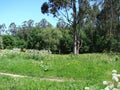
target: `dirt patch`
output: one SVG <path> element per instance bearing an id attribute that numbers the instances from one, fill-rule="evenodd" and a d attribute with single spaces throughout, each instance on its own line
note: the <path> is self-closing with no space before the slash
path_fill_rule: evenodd
<path id="1" fill-rule="evenodd" d="M 16 74 L 6 73 L 0 72 L 0 75 L 8 76 L 16 78 L 24 78 L 28 77 L 33 78 L 40 78 L 41 80 L 45 80 L 59 82 L 70 82 L 68 81 L 73 82 L 77 80 L 72 79 L 68 79 L 56 77 L 34 77 L 21 75 Z"/>
<path id="2" fill-rule="evenodd" d="M 15 74 L 5 73 L 0 72 L 0 75 L 8 76 L 12 77 L 16 77 L 21 78 L 26 77 L 28 76 L 19 75 Z"/>

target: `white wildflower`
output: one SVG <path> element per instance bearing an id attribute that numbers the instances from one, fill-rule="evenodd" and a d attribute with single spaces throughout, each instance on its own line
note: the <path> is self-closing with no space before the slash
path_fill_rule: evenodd
<path id="1" fill-rule="evenodd" d="M 117 76 L 113 76 L 112 79 L 113 80 L 117 82 L 119 82 L 119 80 Z"/>
<path id="2" fill-rule="evenodd" d="M 114 85 L 112 84 L 108 86 L 110 90 L 112 90 L 114 87 Z"/>
<path id="3" fill-rule="evenodd" d="M 111 70 L 113 71 L 111 72 L 116 74 L 117 72 L 117 70 Z"/>
<path id="4" fill-rule="evenodd" d="M 85 87 L 85 90 L 90 90 L 90 88 L 89 87 Z"/>
<path id="5" fill-rule="evenodd" d="M 120 74 L 117 74 L 117 77 L 120 78 Z"/>
<path id="6" fill-rule="evenodd" d="M 103 81 L 103 85 L 108 85 L 108 82 L 107 81 Z"/>
<path id="7" fill-rule="evenodd" d="M 108 86 L 103 90 L 110 90 Z"/>

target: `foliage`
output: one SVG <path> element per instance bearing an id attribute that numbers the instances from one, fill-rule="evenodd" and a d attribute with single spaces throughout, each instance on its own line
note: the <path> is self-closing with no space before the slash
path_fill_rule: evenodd
<path id="1" fill-rule="evenodd" d="M 4 23 L 0 25 L 0 35 L 1 35 L 5 32 L 6 26 Z"/>
<path id="2" fill-rule="evenodd" d="M 64 17 L 71 26 L 73 31 L 72 35 L 73 34 L 74 43 L 73 41 L 74 54 L 79 54 L 80 45 L 79 44 L 81 39 L 80 36 L 80 28 L 82 28 L 84 21 L 85 17 L 86 19 L 85 14 L 86 16 L 89 9 L 87 8 L 89 8 L 89 4 L 87 0 L 71 0 L 73 1 L 69 0 L 60 1 L 58 0 L 48 0 L 48 2 L 44 2 L 42 6 L 41 7 L 41 11 L 43 14 L 48 13 L 52 14 L 55 17 L 59 17 L 61 15 Z M 77 28 L 77 25 L 79 25 L 79 28 Z M 59 23 L 58 23 L 59 25 L 61 24 Z"/>
<path id="3" fill-rule="evenodd" d="M 63 36 L 60 40 L 60 46 L 59 44 L 60 52 L 61 53 L 65 53 L 63 54 L 71 53 L 73 48 L 73 42 L 72 44 L 73 40 L 72 36 L 69 30 L 63 30 L 61 31 Z"/>
<path id="4" fill-rule="evenodd" d="M 57 45 L 58 46 L 60 42 L 61 37 L 62 39 L 62 34 L 60 30 L 52 29 L 53 28 L 48 28 L 43 30 L 42 29 L 41 33 L 38 33 L 38 37 L 41 38 L 41 42 L 44 42 L 41 44 L 44 44 L 44 49 L 50 50 L 53 51 L 59 50 L 58 49 Z"/>
<path id="5" fill-rule="evenodd" d="M 0 37 L 0 49 L 3 49 L 3 40 L 1 36 Z"/>
<path id="6" fill-rule="evenodd" d="M 12 90 L 74 90 L 72 89 L 76 90 L 83 89 L 86 84 L 87 86 L 87 83 L 79 82 L 61 82 L 49 81 L 43 80 L 39 78 L 14 78 L 6 76 L 0 76 L 0 81 L 1 79 L 0 85 L 0 89 L 3 90 L 9 90 L 7 89 Z M 82 85 L 79 83 L 83 83 Z"/>
<path id="7" fill-rule="evenodd" d="M 42 19 L 38 24 L 39 27 L 42 28 L 52 27 L 52 26 L 46 19 Z"/>
<path id="8" fill-rule="evenodd" d="M 4 49 L 8 49 L 17 48 L 15 47 L 20 48 L 26 48 L 26 42 L 18 37 L 14 37 L 10 35 L 3 35 L 2 37 L 3 41 L 3 45 Z"/>
<path id="9" fill-rule="evenodd" d="M 0 72 L 13 73 L 22 75 L 29 76 L 28 78 L 12 78 L 4 76 L 1 76 L 0 78 L 1 82 L 0 84 L 0 88 L 7 88 L 7 89 L 11 88 L 15 87 L 14 88 L 19 90 L 19 88 L 28 88 L 39 88 L 41 89 L 43 84 L 41 83 L 45 81 L 43 79 L 43 81 L 41 80 L 43 76 L 47 78 L 51 77 L 60 78 L 67 80 L 71 79 L 76 81 L 64 82 L 57 82 L 47 81 L 47 80 L 44 82 L 48 82 L 48 83 L 44 83 L 44 87 L 43 90 L 47 88 L 48 84 L 49 82 L 51 86 L 51 88 L 52 90 L 57 88 L 59 89 L 63 88 L 63 90 L 67 88 L 69 90 L 74 90 L 72 89 L 79 90 L 79 89 L 83 90 L 85 86 L 89 86 L 91 88 L 95 88 L 93 89 L 99 90 L 102 88 L 104 88 L 101 82 L 105 80 L 110 80 L 111 76 L 111 70 L 116 69 L 119 73 L 120 67 L 119 69 L 120 60 L 119 53 L 115 54 L 116 53 L 105 54 L 107 53 L 99 54 L 82 54 L 77 56 L 71 55 L 73 54 L 67 55 L 61 55 L 45 54 L 42 59 L 42 60 L 39 58 L 41 60 L 37 60 L 34 58 L 28 58 L 29 56 L 29 54 L 33 53 L 34 55 L 34 52 L 28 53 L 30 52 L 17 52 L 19 53 L 9 50 L 2 50 L 0 54 Z M 40 55 L 39 57 L 41 57 L 41 55 L 42 54 L 37 54 Z M 4 84 L 8 84 L 6 85 L 4 87 Z M 17 81 L 21 80 L 20 81 L 20 82 Z M 47 72 L 46 70 L 47 68 Z M 25 83 L 25 87 L 24 85 Z"/>
<path id="10" fill-rule="evenodd" d="M 15 41 L 13 36 L 8 35 L 4 35 L 3 37 L 2 35 L 3 43 L 3 47 L 9 49 L 13 48 L 15 45 Z"/>
<path id="11" fill-rule="evenodd" d="M 58 24 L 57 22 L 56 27 L 52 27 L 52 24 L 45 19 L 45 18 L 41 20 L 42 21 L 36 23 L 31 19 L 22 23 L 22 25 L 18 26 L 13 22 L 10 24 L 8 30 L 7 29 L 5 24 L 1 24 L 0 27 L 0 35 L 1 39 L 2 37 L 4 38 L 0 40 L 0 48 L 4 49 L 9 48 L 23 48 L 41 50 L 46 49 L 52 51 L 52 53 L 60 53 L 65 54 L 73 52 L 77 54 L 78 53 L 104 52 L 119 52 L 120 50 L 120 1 L 118 0 L 110 0 L 112 1 L 106 0 L 71 0 L 62 0 L 64 1 L 56 0 L 47 0 L 49 1 L 42 4 L 41 9 L 44 14 L 45 13 L 52 14 L 59 19 Z"/>
<path id="12" fill-rule="evenodd" d="M 68 27 L 68 25 L 63 19 L 62 17 L 61 19 L 58 20 L 60 21 L 58 21 L 56 26 L 57 28 L 62 30 L 63 29 L 69 28 Z"/>
<path id="13" fill-rule="evenodd" d="M 98 27 L 100 31 L 101 32 L 99 32 L 102 37 L 104 37 L 107 43 L 108 44 L 105 44 L 107 51 L 110 51 L 115 50 L 116 41 L 119 42 L 119 37 L 116 37 L 119 35 L 116 35 L 120 33 L 119 32 L 118 30 L 120 30 L 116 28 L 118 27 L 120 20 L 117 18 L 119 18 L 119 14 L 117 13 L 119 13 L 119 9 L 117 8 L 120 8 L 119 3 L 120 3 L 119 0 L 113 1 L 115 0 L 108 1 L 110 0 L 105 0 L 103 6 L 102 10 L 101 11 L 98 15 L 97 17 L 99 21 L 99 23 Z"/>
<path id="14" fill-rule="evenodd" d="M 40 37 L 38 37 L 38 33 L 42 32 L 41 31 L 41 29 L 37 27 L 35 28 L 33 28 L 29 34 L 27 42 L 28 43 L 27 46 L 28 49 L 38 49 L 38 50 L 42 49 L 42 43 Z"/>

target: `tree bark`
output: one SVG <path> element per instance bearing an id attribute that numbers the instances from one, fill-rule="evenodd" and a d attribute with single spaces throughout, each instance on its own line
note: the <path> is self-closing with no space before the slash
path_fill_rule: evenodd
<path id="1" fill-rule="evenodd" d="M 77 33 L 75 27 L 74 30 L 74 53 L 75 55 L 80 53 L 78 52 L 79 50 L 77 49 L 79 49 L 78 45 L 79 46 L 77 42 L 78 41 L 77 38 Z"/>
<path id="2" fill-rule="evenodd" d="M 76 21 L 77 19 L 77 15 L 76 4 L 76 0 L 74 0 L 73 3 L 73 19 L 74 19 L 73 23 L 73 27 L 74 35 L 73 33 L 74 37 L 74 53 L 75 55 L 79 54 L 79 46 L 78 43 L 79 45 L 78 41 L 77 28 L 76 29 L 77 25 Z"/>

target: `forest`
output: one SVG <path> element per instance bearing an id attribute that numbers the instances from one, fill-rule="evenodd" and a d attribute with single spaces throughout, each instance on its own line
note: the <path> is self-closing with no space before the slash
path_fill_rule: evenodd
<path id="1" fill-rule="evenodd" d="M 0 24 L 0 48 L 3 49 L 11 49 L 15 48 L 28 49 L 45 50 L 49 50 L 53 53 L 57 53 L 64 54 L 74 53 L 76 54 L 74 50 L 77 49 L 77 53 L 84 53 L 105 52 L 119 52 L 120 50 L 120 1 L 118 0 L 101 0 L 101 2 L 91 3 L 91 1 L 87 0 L 77 0 L 82 2 L 76 2 L 75 4 L 74 0 L 71 3 L 70 0 L 63 0 L 62 3 L 58 0 L 47 0 L 49 1 L 44 3 L 41 7 L 41 11 L 44 15 L 45 13 L 52 14 L 56 19 L 58 16 L 58 21 L 55 27 L 49 22 L 44 18 L 39 22 L 34 24 L 34 20 L 31 19 L 27 21 L 23 21 L 22 25 L 16 26 L 15 22 L 11 22 L 11 23 L 7 29 L 5 24 Z M 78 46 L 74 49 L 75 45 Z M 60 10 L 62 14 L 59 13 Z M 71 17 L 66 17 L 66 16 L 70 16 Z"/>

